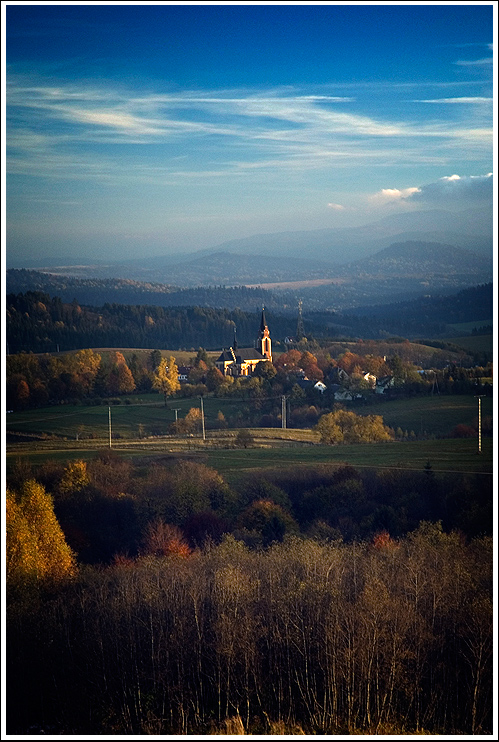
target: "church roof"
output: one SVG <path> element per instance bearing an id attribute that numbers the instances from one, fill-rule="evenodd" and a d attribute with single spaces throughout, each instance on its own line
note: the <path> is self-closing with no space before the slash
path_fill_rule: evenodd
<path id="1" fill-rule="evenodd" d="M 232 349 L 224 349 L 219 357 L 218 356 L 217 362 L 222 362 L 227 361 L 234 362 L 235 358 Z"/>
<path id="2" fill-rule="evenodd" d="M 266 360 L 266 356 L 263 356 L 261 352 L 254 348 L 242 348 L 237 350 L 236 361 L 238 363 L 251 360 Z"/>

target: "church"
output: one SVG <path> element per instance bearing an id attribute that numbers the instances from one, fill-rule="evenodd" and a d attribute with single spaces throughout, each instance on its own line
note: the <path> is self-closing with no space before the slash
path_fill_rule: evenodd
<path id="1" fill-rule="evenodd" d="M 262 361 L 272 361 L 271 339 L 265 316 L 265 310 L 262 309 L 261 321 L 257 340 L 254 348 L 238 348 L 237 341 L 234 332 L 234 341 L 232 346 L 228 349 L 224 349 L 220 356 L 216 361 L 216 367 L 222 372 L 224 376 L 250 376 L 255 370 L 258 363 Z"/>

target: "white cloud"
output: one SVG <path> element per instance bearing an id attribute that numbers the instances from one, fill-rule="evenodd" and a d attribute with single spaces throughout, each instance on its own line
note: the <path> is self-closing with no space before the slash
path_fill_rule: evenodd
<path id="1" fill-rule="evenodd" d="M 382 205 L 402 203 L 411 204 L 418 202 L 423 202 L 436 208 L 455 205 L 462 207 L 480 202 L 486 204 L 491 203 L 493 177 L 491 173 L 481 176 L 460 176 L 456 174 L 444 176 L 435 182 L 416 187 L 410 187 L 402 189 L 390 188 L 384 189 L 368 197 L 368 201 L 373 205 Z"/>
<path id="2" fill-rule="evenodd" d="M 346 207 L 340 204 L 332 203 L 328 203 L 328 207 L 336 211 L 344 211 Z"/>
<path id="3" fill-rule="evenodd" d="M 368 197 L 368 200 L 373 204 L 381 205 L 393 202 L 398 202 L 406 199 L 420 190 L 416 187 L 409 187 L 404 189 L 384 189 Z"/>

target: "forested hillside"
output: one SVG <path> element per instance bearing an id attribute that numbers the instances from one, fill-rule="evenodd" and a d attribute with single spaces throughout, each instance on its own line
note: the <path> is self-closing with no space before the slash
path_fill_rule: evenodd
<path id="1" fill-rule="evenodd" d="M 196 305 L 166 307 L 148 304 L 127 304 L 105 303 L 99 307 L 81 305 L 76 299 L 69 303 L 43 292 L 35 291 L 7 295 L 7 340 L 10 352 L 45 352 L 92 347 L 196 348 L 200 346 L 215 349 L 232 344 L 235 326 L 240 345 L 253 345 L 258 325 L 256 315 L 265 301 L 274 342 L 296 334 L 297 318 L 292 297 L 242 287 L 236 289 L 214 288 L 181 291 L 183 301 L 198 300 Z M 452 330 L 451 323 L 476 321 L 478 325 L 489 324 L 492 316 L 492 283 L 464 290 L 453 296 L 429 296 L 396 304 L 363 307 L 346 314 L 334 311 L 308 312 L 304 319 L 306 336 L 337 337 L 384 338 L 395 335 L 406 337 L 448 337 L 461 332 Z M 178 297 L 179 293 L 164 293 L 165 297 Z M 96 291 L 100 296 L 105 290 L 100 286 Z M 224 304 L 236 306 L 232 309 L 225 308 Z"/>
<path id="2" fill-rule="evenodd" d="M 74 300 L 83 305 L 100 306 L 111 303 L 166 306 L 170 307 L 193 306 L 234 309 L 238 307 L 251 311 L 258 311 L 264 304 L 268 309 L 282 308 L 287 294 L 283 292 L 277 296 L 272 292 L 260 288 L 213 286 L 200 286 L 193 288 L 182 288 L 169 284 L 114 278 L 83 278 L 45 273 L 33 270 L 13 270 L 7 270 L 7 292 L 14 294 L 35 291 L 40 291 L 53 297 L 58 296 L 64 303 L 70 303 Z M 296 312 L 296 301 L 292 309 Z"/>
<path id="3" fill-rule="evenodd" d="M 68 304 L 55 297 L 39 292 L 28 292 L 24 294 L 7 296 L 7 340 L 10 354 L 23 351 L 44 352 L 94 347 L 153 348 L 173 348 L 186 349 L 204 347 L 211 349 L 229 347 L 232 343 L 236 326 L 239 345 L 253 346 L 258 333 L 259 314 L 239 310 L 215 309 L 207 307 L 187 307 L 165 308 L 159 306 L 139 305 L 105 304 L 101 307 L 84 307 L 75 302 Z M 296 327 L 296 318 L 267 314 L 275 338 L 294 334 Z"/>
<path id="4" fill-rule="evenodd" d="M 361 337 L 383 338 L 389 335 L 399 335 L 410 338 L 425 337 L 432 338 L 458 336 L 460 332 L 451 328 L 452 324 L 476 322 L 477 327 L 491 324 L 493 313 L 493 283 L 487 283 L 450 294 L 430 294 L 388 304 L 372 304 L 355 307 L 343 312 L 308 312 L 308 318 L 317 325 L 326 325 L 332 334 L 348 334 Z M 488 332 L 492 332 L 491 325 Z"/>

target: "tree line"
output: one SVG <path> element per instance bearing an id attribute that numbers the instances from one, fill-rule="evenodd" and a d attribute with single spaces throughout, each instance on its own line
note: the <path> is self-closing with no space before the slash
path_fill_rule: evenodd
<path id="1" fill-rule="evenodd" d="M 166 555 L 120 560 L 105 569 L 82 569 L 77 576 L 11 604 L 9 612 L 7 668 L 8 686 L 7 727 L 10 733 L 99 734 L 285 734 L 490 734 L 492 730 L 492 548 L 489 538 L 466 542 L 456 533 L 445 534 L 438 525 L 426 523 L 397 542 L 382 534 L 370 543 L 321 542 L 292 538 L 255 552 L 231 537 L 192 552 L 178 549 Z"/>
<path id="2" fill-rule="evenodd" d="M 492 534 L 492 483 L 486 474 L 435 474 L 429 461 L 423 471 L 360 470 L 348 465 L 326 465 L 271 470 L 240 477 L 230 486 L 218 472 L 195 460 L 170 458 L 152 462 L 146 457 L 133 465 L 108 448 L 87 462 L 76 460 L 66 466 L 49 460 L 34 470 L 19 460 L 9 473 L 8 484 L 16 504 L 23 504 L 26 481 L 32 481 L 52 498 L 56 517 L 69 547 L 77 554 L 80 562 L 88 564 L 109 564 L 119 554 L 134 558 L 144 551 L 148 528 L 160 522 L 177 529 L 190 548 L 202 547 L 209 539 L 216 542 L 228 532 L 252 548 L 261 548 L 292 535 L 310 538 L 351 541 L 371 540 L 378 532 L 387 531 L 393 538 L 402 538 L 423 520 L 441 523 L 446 532 L 458 529 L 468 538 Z"/>
<path id="3" fill-rule="evenodd" d="M 198 462 L 172 458 L 152 465 L 147 458 L 134 464 L 106 450 L 87 463 L 77 460 L 65 466 L 49 461 L 33 470 L 20 459 L 9 476 L 7 498 L 7 721 L 9 733 L 114 734 L 308 733 L 313 734 L 490 733 L 492 722 L 492 608 L 491 483 L 479 475 L 434 475 L 429 461 L 423 472 L 357 470 L 349 465 L 268 470 L 257 476 L 241 477 L 230 487 L 220 474 Z"/>
<path id="4" fill-rule="evenodd" d="M 51 297 L 43 292 L 29 291 L 24 294 L 8 294 L 7 299 L 7 341 L 11 354 L 23 351 L 38 353 L 73 350 L 91 347 L 156 348 L 216 348 L 227 347 L 232 343 L 236 326 L 239 339 L 252 346 L 256 338 L 258 327 L 258 321 L 256 313 L 233 309 L 192 306 L 170 307 L 106 303 L 99 307 L 83 307 L 75 300 L 71 303 L 63 303 L 59 297 Z M 268 317 L 277 336 L 284 337 L 293 333 L 296 327 L 296 319 L 277 315 Z"/>
<path id="5" fill-rule="evenodd" d="M 90 349 L 64 354 L 45 354 L 21 353 L 8 355 L 6 361 L 6 396 L 8 409 L 19 410 L 40 407 L 50 404 L 85 402 L 99 402 L 103 398 L 135 393 L 146 393 L 157 390 L 171 396 L 175 394 L 190 397 L 212 394 L 221 397 L 246 397 L 253 400 L 256 414 L 246 422 L 267 427 L 280 424 L 279 405 L 264 402 L 286 394 L 290 407 L 290 423 L 299 427 L 315 424 L 321 413 L 331 411 L 334 405 L 334 384 L 340 380 L 342 386 L 352 392 L 364 396 L 373 394 L 372 383 L 364 379 L 366 372 L 378 377 L 393 376 L 393 388 L 388 389 L 388 394 L 426 394 L 437 385 L 439 393 L 476 393 L 491 394 L 492 385 L 482 383 L 482 378 L 492 375 L 492 366 L 467 368 L 453 364 L 427 375 L 418 373 L 416 365 L 406 358 L 411 357 L 411 344 L 402 343 L 398 353 L 389 357 L 380 353 L 385 347 L 366 343 L 360 355 L 339 344 L 319 348 L 313 354 L 305 343 L 301 349 L 293 348 L 275 357 L 274 363 L 259 363 L 252 378 L 224 377 L 202 347 L 191 357 L 187 383 L 173 383 L 178 368 L 173 357 L 167 360 L 158 349 L 145 354 L 129 353 L 127 359 L 121 351 L 113 351 L 104 356 Z M 326 389 L 321 392 L 313 386 L 316 381 L 325 381 Z M 169 383 L 164 382 L 169 373 Z M 345 371 L 343 378 L 337 375 Z"/>

